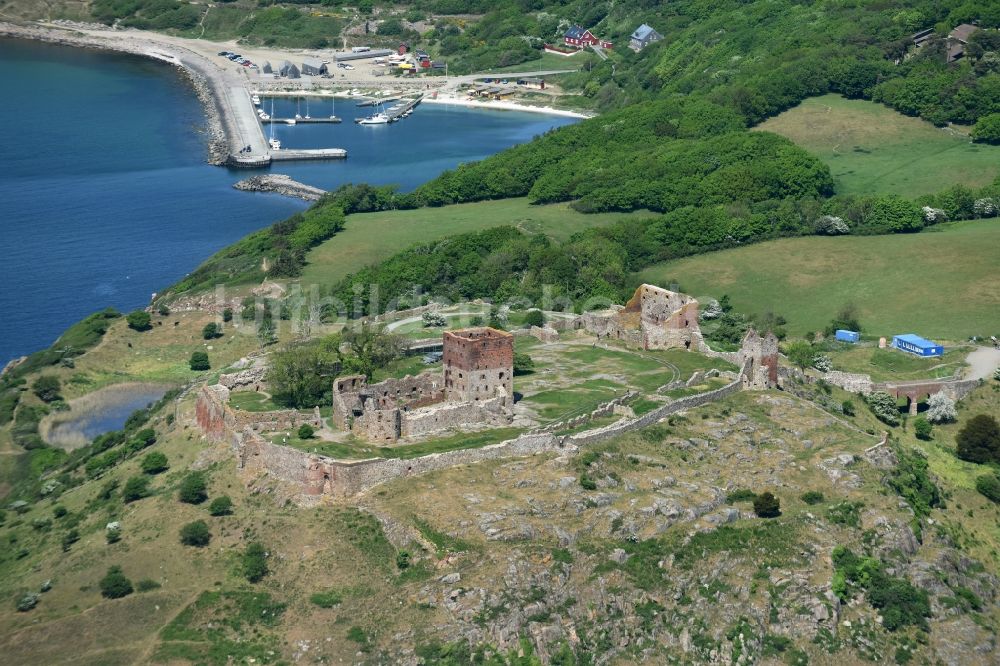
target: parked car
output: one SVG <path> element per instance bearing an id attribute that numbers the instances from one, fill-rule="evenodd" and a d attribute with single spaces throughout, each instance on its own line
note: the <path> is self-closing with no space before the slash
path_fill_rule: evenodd
<path id="1" fill-rule="evenodd" d="M 218 56 L 227 57 L 232 54 L 228 51 L 222 51 L 217 54 Z"/>

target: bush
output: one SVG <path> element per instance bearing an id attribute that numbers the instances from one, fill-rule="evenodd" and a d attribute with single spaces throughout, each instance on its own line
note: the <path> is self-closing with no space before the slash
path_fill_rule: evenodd
<path id="1" fill-rule="evenodd" d="M 513 360 L 513 367 L 514 375 L 517 376 L 532 373 L 534 366 L 533 359 L 528 354 L 522 353 L 514 353 Z"/>
<path id="2" fill-rule="evenodd" d="M 63 552 L 68 552 L 73 544 L 80 540 L 79 532 L 75 529 L 69 531 L 62 536 L 61 545 Z"/>
<path id="3" fill-rule="evenodd" d="M 928 403 L 927 420 L 933 423 L 944 423 L 956 421 L 957 416 L 957 412 L 954 400 L 942 392 L 938 392 L 930 397 Z"/>
<path id="4" fill-rule="evenodd" d="M 543 327 L 545 323 L 544 315 L 542 311 L 537 309 L 533 309 L 526 312 L 525 325 L 529 327 L 534 326 Z"/>
<path id="5" fill-rule="evenodd" d="M 841 406 L 843 414 L 847 416 L 855 416 L 855 410 L 853 402 L 849 400 L 844 400 Z"/>
<path id="6" fill-rule="evenodd" d="M 403 570 L 407 569 L 410 565 L 411 561 L 411 556 L 409 552 L 405 550 L 397 552 L 396 561 L 396 565 L 399 570 Z"/>
<path id="7" fill-rule="evenodd" d="M 423 313 L 421 316 L 424 327 L 444 327 L 446 324 L 446 318 L 441 313 L 429 311 Z"/>
<path id="8" fill-rule="evenodd" d="M 322 608 L 331 608 L 342 603 L 342 596 L 336 592 L 328 591 L 329 592 L 315 593 L 310 596 L 310 601 L 314 604 Z"/>
<path id="9" fill-rule="evenodd" d="M 16 608 L 20 612 L 26 612 L 31 610 L 36 607 L 40 596 L 36 593 L 28 593 L 19 598 Z"/>
<path id="10" fill-rule="evenodd" d="M 899 424 L 899 410 L 895 398 L 886 392 L 882 391 L 876 391 L 867 396 L 867 403 L 872 412 L 878 419 L 891 426 L 895 426 Z"/>
<path id="11" fill-rule="evenodd" d="M 233 317 L 233 309 L 228 307 L 223 310 L 222 317 L 224 322 L 228 322 L 232 321 Z"/>
<path id="12" fill-rule="evenodd" d="M 863 502 L 854 502 L 844 501 L 830 507 L 827 511 L 827 516 L 831 523 L 845 525 L 852 527 L 859 527 L 860 523 L 860 509 L 864 506 Z"/>
<path id="13" fill-rule="evenodd" d="M 758 517 L 765 518 L 770 518 L 780 516 L 780 500 L 767 490 L 754 498 L 753 503 L 754 510 Z"/>
<path id="14" fill-rule="evenodd" d="M 816 505 L 822 503 L 825 499 L 823 493 L 816 491 L 808 491 L 801 496 L 802 501 L 809 505 Z"/>
<path id="15" fill-rule="evenodd" d="M 914 423 L 914 432 L 917 438 L 925 441 L 932 439 L 932 432 L 933 428 L 930 422 L 925 417 L 918 417 Z"/>
<path id="16" fill-rule="evenodd" d="M 180 540 L 182 544 L 190 546 L 201 547 L 207 546 L 210 541 L 211 535 L 208 526 L 203 520 L 199 520 L 185 524 L 180 530 Z"/>
<path id="17" fill-rule="evenodd" d="M 758 495 L 749 489 L 738 489 L 727 494 L 726 501 L 729 503 L 733 503 L 745 501 L 754 501 Z"/>
<path id="18" fill-rule="evenodd" d="M 211 368 L 208 355 L 205 351 L 194 351 L 189 360 L 189 366 L 192 371 L 205 371 Z"/>
<path id="19" fill-rule="evenodd" d="M 181 502 L 192 504 L 199 504 L 205 501 L 208 497 L 204 475 L 199 472 L 190 472 L 183 480 L 180 486 L 178 497 Z"/>
<path id="20" fill-rule="evenodd" d="M 267 554 L 261 543 L 253 542 L 248 545 L 241 558 L 241 566 L 244 577 L 249 581 L 254 583 L 259 581 L 268 574 L 267 560 Z"/>
<path id="21" fill-rule="evenodd" d="M 209 506 L 209 513 L 213 516 L 222 516 L 232 514 L 233 510 L 233 501 L 227 496 L 221 496 L 214 499 Z"/>
<path id="22" fill-rule="evenodd" d="M 123 574 L 122 569 L 118 566 L 113 566 L 108 569 L 106 574 L 99 582 L 101 593 L 105 598 L 113 599 L 125 597 L 133 592 L 133 587 L 131 581 Z"/>
<path id="23" fill-rule="evenodd" d="M 579 480 L 580 485 L 586 490 L 596 490 L 597 486 L 596 482 L 586 474 L 582 474 Z"/>
<path id="24" fill-rule="evenodd" d="M 116 543 L 121 540 L 122 527 L 120 523 L 116 521 L 117 522 L 108 523 L 106 527 L 106 543 L 111 544 Z"/>
<path id="25" fill-rule="evenodd" d="M 151 327 L 151 315 L 143 310 L 135 310 L 128 314 L 126 318 L 129 328 L 140 332 L 149 330 Z"/>
<path id="26" fill-rule="evenodd" d="M 307 440 L 314 438 L 315 431 L 313 427 L 309 424 L 302 424 L 299 428 L 297 432 L 299 439 Z"/>
<path id="27" fill-rule="evenodd" d="M 151 475 L 155 475 L 166 471 L 169 467 L 167 456 L 161 452 L 156 451 L 146 455 L 141 462 L 141 470 L 145 473 Z"/>
<path id="28" fill-rule="evenodd" d="M 149 477 L 145 476 L 136 476 L 128 479 L 122 491 L 122 498 L 125 503 L 129 503 L 144 498 L 150 494 L 149 487 Z"/>
<path id="29" fill-rule="evenodd" d="M 42 375 L 36 379 L 32 386 L 32 390 L 38 398 L 44 402 L 49 403 L 61 399 L 60 393 L 61 387 L 60 379 L 53 375 Z"/>
<path id="30" fill-rule="evenodd" d="M 211 340 L 222 336 L 218 324 L 214 322 L 209 322 L 203 327 L 202 332 L 203 339 L 207 340 Z"/>
<path id="31" fill-rule="evenodd" d="M 68 514 L 68 510 L 64 506 L 60 505 L 55 505 L 53 508 L 53 516 L 58 519 L 63 517 Z"/>
<path id="32" fill-rule="evenodd" d="M 992 415 L 980 414 L 970 419 L 956 435 L 956 454 L 963 460 L 976 463 L 1000 462 L 1000 425 Z"/>
<path id="33" fill-rule="evenodd" d="M 995 144 L 1000 144 L 1000 113 L 994 113 L 982 116 L 977 121 L 970 134 L 974 141 Z"/>
<path id="34" fill-rule="evenodd" d="M 981 494 L 992 502 L 1000 504 L 1000 479 L 995 475 L 991 474 L 977 477 L 976 482 L 976 490 Z"/>
<path id="35" fill-rule="evenodd" d="M 136 583 L 136 588 L 138 592 L 145 592 L 161 588 L 161 584 L 155 580 L 149 579 L 142 579 Z"/>

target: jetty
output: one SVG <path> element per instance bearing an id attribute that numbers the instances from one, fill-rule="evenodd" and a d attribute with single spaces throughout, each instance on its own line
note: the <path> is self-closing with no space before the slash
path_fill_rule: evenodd
<path id="1" fill-rule="evenodd" d="M 405 100 L 401 103 L 389 108 L 385 112 L 391 122 L 398 120 L 405 114 L 409 113 L 419 105 L 423 98 L 423 94 L 415 98 Z"/>
<path id="2" fill-rule="evenodd" d="M 261 176 L 253 176 L 235 183 L 233 187 L 238 190 L 254 192 L 269 192 L 294 197 L 313 202 L 321 198 L 326 192 L 321 189 L 293 180 L 290 176 L 282 174 L 269 174 Z"/>
<path id="3" fill-rule="evenodd" d="M 266 124 L 287 124 L 289 125 L 330 123 L 337 124 L 342 122 L 342 118 L 335 116 L 330 117 L 288 118 L 261 118 L 261 123 Z"/>
<path id="4" fill-rule="evenodd" d="M 272 162 L 283 161 L 343 159 L 347 157 L 347 150 L 339 148 L 324 148 L 320 149 L 279 149 L 270 151 L 270 159 Z"/>

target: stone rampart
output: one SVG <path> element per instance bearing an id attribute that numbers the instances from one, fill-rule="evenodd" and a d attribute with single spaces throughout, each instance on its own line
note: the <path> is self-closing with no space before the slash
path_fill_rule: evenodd
<path id="1" fill-rule="evenodd" d="M 266 387 L 265 383 L 267 371 L 267 366 L 264 364 L 258 364 L 251 367 L 234 373 L 222 374 L 219 378 L 219 383 L 227 388 L 231 391 L 259 391 Z"/>
<path id="2" fill-rule="evenodd" d="M 830 371 L 823 374 L 822 378 L 828 383 L 839 387 L 849 392 L 863 394 L 867 395 L 873 391 L 873 382 L 870 375 L 858 373 L 852 373 L 837 371 Z"/>

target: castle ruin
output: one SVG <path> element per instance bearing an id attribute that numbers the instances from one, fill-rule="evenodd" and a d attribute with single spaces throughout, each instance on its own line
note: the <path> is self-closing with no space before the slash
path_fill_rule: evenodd
<path id="1" fill-rule="evenodd" d="M 480 425 L 508 425 L 513 420 L 513 336 L 506 332 L 486 327 L 445 332 L 443 342 L 443 371 L 431 371 L 399 379 L 390 379 L 370 385 L 363 375 L 338 377 L 333 384 L 333 422 L 341 429 L 373 441 L 393 443 L 401 439 L 421 436 L 453 428 Z"/>
<path id="2" fill-rule="evenodd" d="M 582 328 L 599 337 L 625 341 L 627 345 L 646 350 L 680 348 L 698 351 L 704 344 L 698 321 L 699 313 L 698 301 L 687 295 L 643 283 L 624 307 L 616 306 L 607 310 L 584 313 L 580 319 Z"/>

